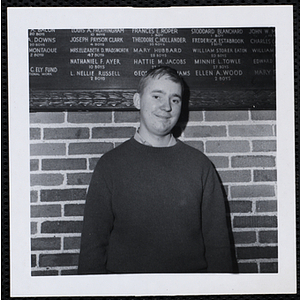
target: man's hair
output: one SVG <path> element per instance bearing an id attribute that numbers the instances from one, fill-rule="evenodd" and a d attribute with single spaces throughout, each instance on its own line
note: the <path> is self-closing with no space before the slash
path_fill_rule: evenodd
<path id="1" fill-rule="evenodd" d="M 137 93 L 142 94 L 148 80 L 151 79 L 158 79 L 162 77 L 162 76 L 166 76 L 172 81 L 181 85 L 182 93 L 183 95 L 184 89 L 184 84 L 183 80 L 178 74 L 176 70 L 170 67 L 166 66 L 161 66 L 154 68 L 147 71 L 146 76 L 142 77 L 139 83 Z"/>

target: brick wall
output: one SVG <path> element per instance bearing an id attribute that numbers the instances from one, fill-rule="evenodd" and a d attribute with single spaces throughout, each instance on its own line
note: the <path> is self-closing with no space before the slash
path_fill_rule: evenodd
<path id="1" fill-rule="evenodd" d="M 85 198 L 91 175 L 97 161 L 102 154 L 118 145 L 132 136 L 138 126 L 139 115 L 137 111 L 106 112 L 71 112 L 31 113 L 30 117 L 31 221 L 31 257 L 32 275 L 59 275 L 76 274 Z M 275 111 L 248 111 L 192 111 L 189 115 L 189 121 L 180 138 L 187 143 L 207 154 L 217 169 L 227 192 L 235 249 L 240 273 L 277 272 L 277 226 L 276 169 L 276 128 Z"/>

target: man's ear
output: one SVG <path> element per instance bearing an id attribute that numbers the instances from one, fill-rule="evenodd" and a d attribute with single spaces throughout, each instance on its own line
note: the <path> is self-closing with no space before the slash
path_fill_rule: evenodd
<path id="1" fill-rule="evenodd" d="M 135 107 L 139 110 L 140 110 L 140 95 L 139 93 L 135 93 L 133 97 L 133 102 Z"/>

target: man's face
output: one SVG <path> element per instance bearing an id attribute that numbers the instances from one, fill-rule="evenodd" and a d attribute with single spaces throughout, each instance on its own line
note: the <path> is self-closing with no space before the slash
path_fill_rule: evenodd
<path id="1" fill-rule="evenodd" d="M 163 137 L 170 133 L 170 132 L 177 122 L 181 112 L 182 99 L 182 89 L 180 84 L 173 81 L 166 75 L 159 78 L 149 78 L 141 94 L 135 94 L 134 99 L 134 103 L 137 108 L 140 109 L 140 133 L 144 135 L 149 135 L 157 137 Z"/>

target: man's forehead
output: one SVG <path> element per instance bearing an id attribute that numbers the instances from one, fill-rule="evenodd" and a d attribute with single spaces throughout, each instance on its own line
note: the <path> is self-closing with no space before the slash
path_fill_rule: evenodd
<path id="1" fill-rule="evenodd" d="M 181 90 L 181 85 L 180 83 L 173 80 L 170 76 L 166 75 L 161 75 L 163 76 L 152 77 L 154 78 L 148 78 L 145 83 L 145 87 L 153 86 L 154 88 L 156 83 L 158 84 L 167 81 L 169 81 L 180 87 Z"/>

